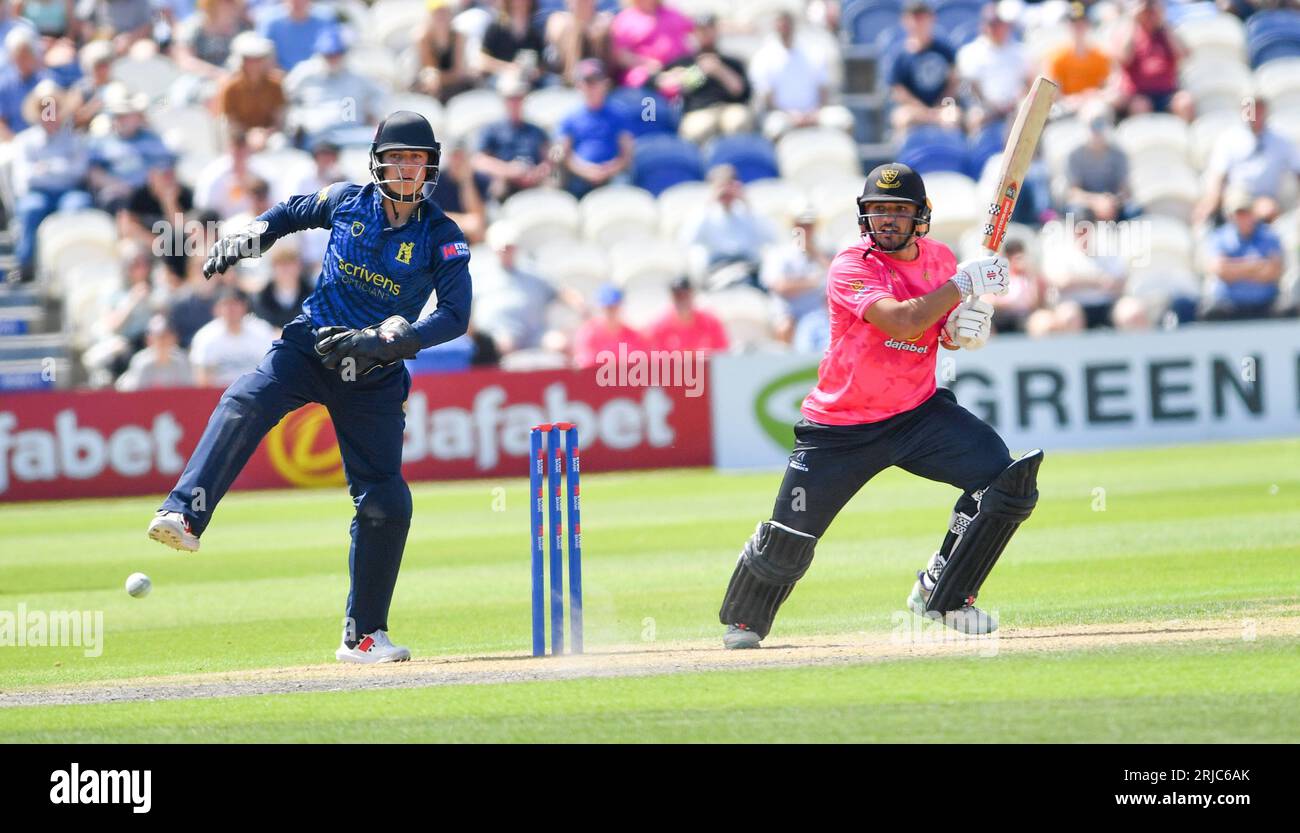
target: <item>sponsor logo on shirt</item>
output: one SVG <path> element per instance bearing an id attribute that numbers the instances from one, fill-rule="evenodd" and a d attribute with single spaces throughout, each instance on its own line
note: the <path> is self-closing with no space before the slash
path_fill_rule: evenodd
<path id="1" fill-rule="evenodd" d="M 440 250 L 442 259 L 445 261 L 454 259 L 460 257 L 469 257 L 470 251 L 468 244 L 464 241 L 455 241 L 441 246 Z"/>
<path id="2" fill-rule="evenodd" d="M 351 263 L 338 256 L 337 264 L 339 272 L 344 276 L 342 280 L 346 284 L 354 285 L 372 294 L 381 296 L 386 292 L 394 296 L 400 295 L 401 285 L 382 274 L 372 271 L 365 266 Z"/>
<path id="3" fill-rule="evenodd" d="M 929 345 L 922 346 L 912 343 L 916 340 L 906 341 L 895 339 L 889 339 L 884 342 L 885 347 L 905 352 L 910 352 L 918 354 L 925 354 L 929 352 Z"/>

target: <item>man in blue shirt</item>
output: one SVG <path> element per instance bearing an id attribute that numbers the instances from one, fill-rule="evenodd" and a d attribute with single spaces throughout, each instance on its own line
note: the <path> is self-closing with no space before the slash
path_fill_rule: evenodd
<path id="1" fill-rule="evenodd" d="M 955 71 L 956 53 L 948 43 L 933 36 L 935 15 L 927 0 L 909 0 L 902 19 L 906 35 L 903 47 L 889 66 L 887 77 L 894 106 L 891 112 L 891 123 L 901 133 L 916 124 L 940 124 L 947 127 L 961 127 L 961 114 L 953 100 L 957 90 L 957 79 Z"/>
<path id="2" fill-rule="evenodd" d="M 510 74 L 501 76 L 497 87 L 504 100 L 507 118 L 484 127 L 480 135 L 478 150 L 471 161 L 482 192 L 498 200 L 503 200 L 518 191 L 544 184 L 552 172 L 549 157 L 549 140 L 545 131 L 538 126 L 524 120 L 523 109 L 524 98 L 528 90 L 527 83 L 516 75 Z"/>
<path id="3" fill-rule="evenodd" d="M 1278 296 L 1278 283 L 1283 270 L 1282 246 L 1279 238 L 1268 225 L 1258 221 L 1253 210 L 1253 199 L 1247 191 L 1234 189 L 1224 198 L 1224 208 L 1229 220 L 1213 232 L 1209 242 L 1209 270 L 1212 275 L 1211 294 L 1202 316 L 1206 320 L 1235 320 L 1271 317 Z"/>
<path id="4" fill-rule="evenodd" d="M 287 73 L 299 63 L 312 57 L 317 40 L 321 33 L 334 25 L 327 15 L 314 11 L 311 0 L 286 0 L 282 8 L 270 12 L 259 22 L 258 31 L 274 43 L 276 59 L 279 67 Z"/>
<path id="5" fill-rule="evenodd" d="M 255 371 L 239 378 L 225 391 L 181 477 L 148 528 L 150 537 L 176 549 L 195 551 L 217 505 L 266 433 L 289 412 L 309 402 L 324 404 L 330 411 L 356 512 L 351 527 L 351 583 L 342 645 L 335 652 L 339 661 L 365 663 L 407 660 L 411 652 L 389 641 L 387 617 L 411 518 L 411 495 L 400 471 L 409 374 L 402 360 L 466 333 L 472 296 L 468 246 L 459 228 L 435 205 L 423 199 L 423 185 L 437 180 L 441 150 L 426 119 L 415 113 L 399 110 L 380 123 L 370 153 L 371 185 L 335 183 L 314 194 L 295 196 L 259 215 L 247 229 L 217 241 L 204 266 L 205 276 L 225 272 L 242 258 L 259 255 L 282 236 L 310 228 L 329 228 L 331 235 L 317 286 Z M 434 291 L 437 307 L 421 318 L 420 313 Z"/>
<path id="6" fill-rule="evenodd" d="M 90 178 L 98 206 L 113 213 L 124 207 L 133 193 L 147 183 L 149 170 L 170 161 L 172 154 L 160 137 L 144 124 L 149 97 L 142 93 L 131 94 L 120 82 L 112 82 L 106 89 L 104 95 L 104 110 L 112 118 L 112 129 L 108 134 L 92 140 L 90 150 Z"/>
<path id="7" fill-rule="evenodd" d="M 39 38 L 33 30 L 20 27 L 11 29 L 4 39 L 4 48 L 10 62 L 0 73 L 0 140 L 7 141 L 30 125 L 23 113 L 23 106 L 27 97 L 40 81 L 51 77 L 44 63 L 40 48 Z"/>
<path id="8" fill-rule="evenodd" d="M 566 190 L 580 198 L 594 188 L 607 184 L 624 174 L 631 164 L 633 152 L 633 137 L 624 120 L 607 102 L 610 85 L 603 63 L 595 59 L 580 61 L 577 70 L 577 86 L 584 99 L 583 107 L 565 118 L 557 129 L 563 143 L 564 164 L 567 174 Z"/>

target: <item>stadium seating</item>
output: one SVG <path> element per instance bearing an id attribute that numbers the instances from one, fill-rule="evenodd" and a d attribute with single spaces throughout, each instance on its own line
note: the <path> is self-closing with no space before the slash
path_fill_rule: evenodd
<path id="1" fill-rule="evenodd" d="M 1174 27 L 1176 33 L 1188 47 L 1193 61 L 1213 58 L 1241 63 L 1246 59 L 1246 37 L 1245 28 L 1240 19 L 1224 12 L 1212 15 L 1197 16 L 1181 21 Z"/>
<path id="2" fill-rule="evenodd" d="M 531 251 L 531 262 L 537 272 L 559 285 L 570 286 L 588 298 L 592 297 L 597 287 L 611 279 L 609 259 L 606 248 L 591 242 L 566 240 L 545 243 Z"/>
<path id="3" fill-rule="evenodd" d="M 1258 11 L 1246 22 L 1246 37 L 1250 65 L 1255 68 L 1276 59 L 1300 56 L 1300 11 L 1292 9 Z"/>
<path id="4" fill-rule="evenodd" d="M 474 89 L 459 94 L 448 101 L 445 110 L 445 125 L 450 137 L 454 140 L 470 140 L 476 132 L 486 125 L 504 119 L 506 115 L 504 101 L 496 91 L 487 89 Z"/>
<path id="5" fill-rule="evenodd" d="M 687 272 L 687 260 L 684 247 L 667 245 L 663 239 L 653 235 L 643 233 L 639 235 L 631 235 L 614 243 L 610 248 L 611 276 L 614 282 L 624 287 L 650 284 L 666 286 L 674 279 Z"/>
<path id="6" fill-rule="evenodd" d="M 91 209 L 83 211 L 54 214 L 41 223 L 37 231 L 37 254 L 47 291 L 53 297 L 57 297 L 67 290 L 66 276 L 75 267 L 85 263 L 102 264 L 116 262 L 117 230 L 112 216 L 102 211 Z"/>
<path id="7" fill-rule="evenodd" d="M 665 241 L 675 241 L 683 223 L 687 220 L 694 209 L 708 201 L 710 197 L 710 188 L 705 182 L 690 181 L 671 186 L 659 194 L 656 201 L 659 213 L 659 234 Z M 752 205 L 752 191 L 749 198 Z"/>
<path id="8" fill-rule="evenodd" d="M 636 140 L 633 165 L 634 184 L 656 196 L 665 189 L 683 182 L 702 180 L 704 173 L 700 150 L 697 146 L 674 135 L 652 134 L 641 136 Z"/>
<path id="9" fill-rule="evenodd" d="M 156 54 L 148 57 L 139 57 L 125 56 L 112 63 L 111 76 L 113 80 L 122 82 L 132 93 L 144 93 L 152 100 L 157 100 L 165 97 L 172 83 L 181 75 L 180 71 L 172 61 L 165 56 Z"/>
<path id="10" fill-rule="evenodd" d="M 528 94 L 524 102 L 524 119 L 553 135 L 563 119 L 582 106 L 582 96 L 576 89 L 560 86 L 552 86 L 535 90 Z"/>
<path id="11" fill-rule="evenodd" d="M 607 100 L 610 108 L 621 117 L 629 131 L 636 137 L 652 134 L 666 134 L 675 135 L 678 129 L 679 117 L 675 107 L 662 96 L 657 93 L 642 89 L 623 88 L 611 90 Z"/>
<path id="12" fill-rule="evenodd" d="M 1268 99 L 1274 112 L 1300 112 L 1300 57 L 1276 59 L 1255 70 L 1254 78 L 1259 94 Z"/>
<path id="13" fill-rule="evenodd" d="M 658 212 L 653 195 L 641 188 L 623 185 L 607 185 L 589 192 L 579 203 L 579 207 L 584 238 L 603 246 L 609 246 L 618 240 L 644 233 L 644 229 L 657 228 Z"/>
<path id="14" fill-rule="evenodd" d="M 1131 168 L 1140 168 L 1147 165 L 1156 166 L 1186 163 L 1189 158 L 1189 129 L 1185 122 L 1176 116 L 1166 113 L 1148 113 L 1129 117 L 1118 125 L 1115 132 L 1115 141 L 1128 155 Z"/>
<path id="15" fill-rule="evenodd" d="M 970 228 L 982 223 L 985 215 L 981 208 L 980 195 L 975 181 L 962 173 L 948 172 L 934 172 L 925 177 L 927 196 L 932 203 L 933 213 L 929 236 L 955 248 L 959 244 L 962 234 Z"/>
<path id="16" fill-rule="evenodd" d="M 934 6 L 936 22 L 936 35 L 948 41 L 951 46 L 958 48 L 978 36 L 980 29 L 980 14 L 983 3 L 978 0 L 941 0 Z"/>
<path id="17" fill-rule="evenodd" d="M 1252 93 L 1252 80 L 1249 68 L 1239 61 L 1216 56 L 1196 59 L 1183 65 L 1180 72 L 1180 84 L 1193 96 L 1198 114 L 1221 110 L 1238 110 L 1243 99 Z"/>
<path id="18" fill-rule="evenodd" d="M 766 179 L 748 183 L 745 190 L 746 200 L 751 210 L 764 218 L 775 228 L 787 228 L 790 224 L 792 214 L 796 206 L 807 199 L 803 191 L 790 181 L 783 179 Z"/>
<path id="19" fill-rule="evenodd" d="M 779 176 L 775 150 L 771 142 L 760 134 L 747 134 L 720 137 L 712 142 L 706 149 L 706 170 L 721 164 L 731 164 L 736 170 L 738 177 L 745 182 Z"/>
<path id="20" fill-rule="evenodd" d="M 898 153 L 898 159 L 920 173 L 925 174 L 943 171 L 961 173 L 970 171 L 971 157 L 965 138 L 960 131 L 946 129 L 935 126 L 918 126 L 909 131 Z"/>
<path id="21" fill-rule="evenodd" d="M 841 12 L 841 34 L 847 43 L 878 46 L 877 38 L 884 31 L 898 27 L 898 21 L 902 11 L 902 3 L 898 0 L 861 0 L 861 2 L 847 2 Z"/>
<path id="22" fill-rule="evenodd" d="M 382 47 L 392 54 L 396 54 L 412 44 L 428 14 L 423 0 L 376 0 L 370 8 L 369 18 L 371 22 L 369 40 L 372 45 Z"/>
<path id="23" fill-rule="evenodd" d="M 577 199 L 567 192 L 553 188 L 533 188 L 514 194 L 501 205 L 501 215 L 516 225 L 518 232 L 518 245 L 523 248 L 532 248 L 546 242 L 561 241 L 578 237 L 580 229 L 580 213 Z"/>
<path id="24" fill-rule="evenodd" d="M 418 113 L 426 118 L 435 132 L 435 136 L 441 137 L 446 129 L 446 119 L 445 108 L 438 100 L 430 96 L 412 92 L 403 92 L 391 96 L 386 103 L 391 111 L 406 110 Z"/>
<path id="25" fill-rule="evenodd" d="M 733 286 L 726 289 L 702 293 L 697 296 L 698 306 L 711 312 L 721 320 L 726 330 L 733 350 L 743 350 L 756 348 L 768 343 L 771 317 L 771 307 L 769 297 L 763 292 L 750 286 Z"/>
<path id="26" fill-rule="evenodd" d="M 811 173 L 826 171 L 837 172 L 847 177 L 860 177 L 862 172 L 857 147 L 852 138 L 837 130 L 817 127 L 807 127 L 789 131 L 777 142 L 776 151 L 778 167 L 783 178 L 796 181 L 810 178 Z"/>

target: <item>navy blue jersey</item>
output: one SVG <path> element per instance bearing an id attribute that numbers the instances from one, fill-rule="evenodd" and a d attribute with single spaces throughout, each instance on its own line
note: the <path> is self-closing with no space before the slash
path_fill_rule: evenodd
<path id="1" fill-rule="evenodd" d="M 312 228 L 332 230 L 316 288 L 302 304 L 314 327 L 339 325 L 354 328 L 372 326 L 395 314 L 412 322 L 424 348 L 448 341 L 466 332 L 470 314 L 472 291 L 469 270 L 469 248 L 458 226 L 433 203 L 422 200 L 403 227 L 391 229 L 377 186 L 336 183 L 313 194 L 292 197 L 257 217 L 268 224 L 262 239 L 263 250 L 285 234 Z M 434 312 L 416 321 L 432 293 L 437 292 L 437 306 Z"/>

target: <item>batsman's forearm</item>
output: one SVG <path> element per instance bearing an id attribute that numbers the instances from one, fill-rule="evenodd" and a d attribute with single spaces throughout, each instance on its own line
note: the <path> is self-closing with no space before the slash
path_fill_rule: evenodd
<path id="1" fill-rule="evenodd" d="M 420 341 L 420 350 L 452 340 L 464 334 L 468 328 L 468 310 L 463 311 L 452 305 L 439 307 L 431 313 L 421 318 L 412 325 Z"/>

